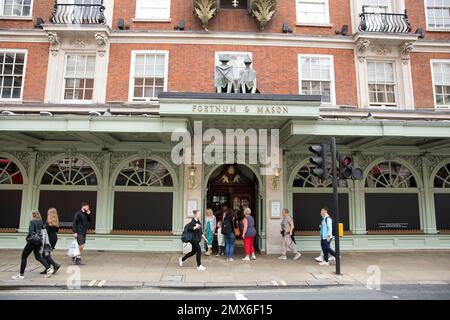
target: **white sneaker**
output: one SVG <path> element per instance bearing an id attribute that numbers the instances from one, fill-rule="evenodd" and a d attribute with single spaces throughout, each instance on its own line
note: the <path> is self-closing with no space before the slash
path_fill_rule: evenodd
<path id="1" fill-rule="evenodd" d="M 203 271 L 206 270 L 206 267 L 205 267 L 201 265 L 197 267 L 198 272 L 199 271 Z"/>
<path id="2" fill-rule="evenodd" d="M 24 278 L 24 276 L 19 274 L 17 275 L 15 275 L 11 278 L 14 280 L 23 280 Z"/>
<path id="3" fill-rule="evenodd" d="M 46 273 L 45 278 L 49 278 L 54 272 L 55 271 L 51 268 L 48 268 Z"/>
<path id="4" fill-rule="evenodd" d="M 241 259 L 244 261 L 250 261 L 250 257 L 249 256 L 247 256 Z"/>
<path id="5" fill-rule="evenodd" d="M 297 260 L 301 257 L 301 253 L 297 253 L 293 258 L 293 260 Z"/>
<path id="6" fill-rule="evenodd" d="M 234 260 L 234 259 L 230 257 L 228 260 L 229 262 L 233 262 Z"/>
<path id="7" fill-rule="evenodd" d="M 287 260 L 287 256 L 283 255 L 279 257 L 278 258 L 278 259 L 283 260 Z"/>
<path id="8" fill-rule="evenodd" d="M 178 259 L 179 268 L 180 267 L 184 266 L 183 265 L 183 261 L 181 257 Z"/>
<path id="9" fill-rule="evenodd" d="M 256 260 L 256 258 L 255 254 L 252 254 L 251 258 L 252 260 Z"/>
<path id="10" fill-rule="evenodd" d="M 319 265 L 324 266 L 329 266 L 329 262 L 323 261 L 319 263 Z"/>
<path id="11" fill-rule="evenodd" d="M 317 257 L 314 259 L 318 262 L 322 262 L 323 260 L 323 256 L 321 255 Z"/>
<path id="12" fill-rule="evenodd" d="M 335 261 L 336 260 L 335 257 L 331 256 L 331 258 L 330 256 L 328 260 L 331 261 Z"/>

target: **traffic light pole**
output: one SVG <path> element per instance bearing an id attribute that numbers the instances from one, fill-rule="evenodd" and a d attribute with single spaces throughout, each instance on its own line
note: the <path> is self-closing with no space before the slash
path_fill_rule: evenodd
<path id="1" fill-rule="evenodd" d="M 335 226 L 339 229 L 334 231 L 336 235 L 335 239 L 335 243 L 336 263 L 336 274 L 339 275 L 341 274 L 340 261 L 340 248 L 339 225 L 339 211 L 338 188 L 338 183 L 337 162 L 337 158 L 336 141 L 334 137 L 331 138 L 332 164 L 332 175 L 333 199 L 333 203 L 335 215 L 334 220 L 335 218 Z"/>

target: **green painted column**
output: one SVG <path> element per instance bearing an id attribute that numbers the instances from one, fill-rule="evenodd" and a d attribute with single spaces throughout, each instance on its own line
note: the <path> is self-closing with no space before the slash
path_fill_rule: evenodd
<path id="1" fill-rule="evenodd" d="M 437 234 L 438 232 L 436 226 L 436 217 L 433 202 L 433 193 L 431 189 L 430 174 L 429 170 L 430 164 L 426 156 L 421 158 L 422 162 L 422 177 L 424 185 L 423 189 L 420 193 L 422 197 L 422 225 L 423 231 L 427 234 Z"/>
<path id="2" fill-rule="evenodd" d="M 354 195 L 349 199 L 353 198 L 353 201 L 350 201 L 350 231 L 354 234 L 360 235 L 367 234 L 366 226 L 365 203 L 365 197 L 363 189 L 365 182 L 364 180 L 355 180 L 351 189 L 351 193 Z M 359 159 L 358 155 L 353 157 L 355 167 L 359 167 Z"/>
<path id="3" fill-rule="evenodd" d="M 23 192 L 22 201 L 22 206 L 20 219 L 19 232 L 27 232 L 29 227 L 31 210 L 35 209 L 34 205 L 36 196 L 37 188 L 35 184 L 35 175 L 36 169 L 37 151 L 31 151 L 28 166 L 29 167 L 28 174 L 28 183 L 25 188 Z"/>
<path id="4" fill-rule="evenodd" d="M 97 205 L 98 211 L 96 214 L 96 234 L 109 234 L 112 229 L 113 211 L 110 205 L 111 193 L 112 191 L 110 185 L 110 176 L 111 156 L 111 152 L 104 153 L 103 161 L 102 184 L 98 193 L 98 203 Z"/>
<path id="5" fill-rule="evenodd" d="M 185 184 L 185 174 L 188 174 L 184 171 L 186 170 L 185 166 L 180 165 L 177 172 L 179 179 L 179 184 L 176 188 L 176 191 L 174 192 L 175 202 L 176 204 L 173 209 L 172 224 L 172 232 L 176 235 L 181 235 L 184 227 L 184 205 L 185 201 L 184 197 L 184 193 L 182 188 Z"/>

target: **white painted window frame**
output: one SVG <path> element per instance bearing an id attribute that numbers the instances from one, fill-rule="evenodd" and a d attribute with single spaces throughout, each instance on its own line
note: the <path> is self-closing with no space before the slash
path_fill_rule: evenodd
<path id="1" fill-rule="evenodd" d="M 434 108 L 438 110 L 446 110 L 450 109 L 450 105 L 445 105 L 441 106 L 440 104 L 438 107 L 437 102 L 436 96 L 435 81 L 434 77 L 433 64 L 436 63 L 443 63 L 450 64 L 450 59 L 430 59 L 431 77 L 432 81 L 433 95 L 434 104 Z"/>
<path id="2" fill-rule="evenodd" d="M 331 26 L 330 17 L 329 0 L 295 0 L 296 6 L 296 25 L 302 26 Z M 325 22 L 316 22 L 318 23 L 301 21 L 299 19 L 299 1 L 313 3 L 324 2 L 325 6 Z"/>
<path id="3" fill-rule="evenodd" d="M 171 9 L 172 1 L 170 0 L 162 0 L 164 1 L 168 1 L 168 3 L 167 16 L 163 17 L 153 18 L 139 17 L 138 14 L 139 6 L 138 8 L 139 2 L 144 0 L 135 0 L 135 13 L 133 21 L 138 22 L 171 22 Z"/>
<path id="4" fill-rule="evenodd" d="M 13 102 L 22 101 L 25 88 L 25 80 L 27 67 L 28 55 L 28 50 L 26 49 L 6 49 L 0 48 L 0 52 L 20 53 L 22 53 L 25 55 L 24 58 L 24 67 L 22 79 L 21 89 L 21 93 L 20 98 L 15 98 L 5 99 L 0 97 L 0 101 L 2 102 L 6 102 L 10 101 Z"/>
<path id="5" fill-rule="evenodd" d="M 168 85 L 168 80 L 169 58 L 170 52 L 167 50 L 133 50 L 131 53 L 130 74 L 129 87 L 129 92 L 128 101 L 131 103 L 146 103 L 150 101 L 156 101 L 159 99 L 156 97 L 148 98 L 144 101 L 134 101 L 134 88 L 135 80 L 134 82 L 136 56 L 142 54 L 163 54 L 165 58 L 164 82 L 164 91 L 167 91 Z"/>
<path id="6" fill-rule="evenodd" d="M 5 16 L 4 13 L 4 4 L 5 0 L 0 0 L 0 21 L 1 19 L 16 20 L 32 20 L 33 18 L 33 12 L 34 4 L 35 0 L 31 0 L 30 7 L 30 14 L 26 16 L 21 16 L 9 15 Z"/>
<path id="7" fill-rule="evenodd" d="M 214 66 L 216 66 L 220 65 L 219 56 L 223 54 L 234 55 L 247 55 L 252 59 L 252 63 L 251 67 L 253 70 L 253 54 L 252 52 L 234 51 L 216 51 L 215 54 Z"/>
<path id="8" fill-rule="evenodd" d="M 95 72 L 97 65 L 97 56 L 95 52 L 66 52 L 64 58 L 62 84 L 62 89 L 61 87 L 62 92 L 61 99 L 62 103 L 73 104 L 91 104 L 95 102 L 96 100 L 96 89 L 95 87 L 97 79 L 96 72 Z M 70 55 L 90 56 L 94 56 L 95 57 L 94 80 L 94 85 L 93 90 L 92 99 L 88 100 L 83 100 L 65 99 L 65 86 L 66 72 L 67 60 Z"/>
<path id="9" fill-rule="evenodd" d="M 334 59 L 334 55 L 309 54 L 298 54 L 298 67 L 299 93 L 303 95 L 302 88 L 302 82 L 301 61 L 302 58 L 326 58 L 330 60 L 330 82 L 331 80 L 330 89 L 330 102 L 321 102 L 322 105 L 331 106 L 335 106 L 336 104 L 336 97 L 335 80 Z M 312 81 L 310 80 L 304 80 L 307 81 Z"/>
<path id="10" fill-rule="evenodd" d="M 450 32 L 450 28 L 444 28 L 430 27 L 429 24 L 428 11 L 427 4 L 427 0 L 422 1 L 424 2 L 425 17 L 426 21 L 426 30 L 429 31 L 446 32 Z"/>
<path id="11" fill-rule="evenodd" d="M 368 58 L 365 62 L 366 81 L 365 86 L 365 93 L 367 97 L 368 108 L 385 109 L 390 110 L 397 109 L 401 109 L 402 100 L 399 93 L 400 85 L 403 90 L 403 84 L 399 83 L 398 71 L 399 73 L 397 62 L 399 62 L 395 59 L 379 59 L 375 58 Z M 392 63 L 393 65 L 394 85 L 395 83 L 394 89 L 395 105 L 375 105 L 371 104 L 370 100 L 369 85 L 369 81 L 368 68 L 367 66 L 369 62 L 373 62 Z"/>

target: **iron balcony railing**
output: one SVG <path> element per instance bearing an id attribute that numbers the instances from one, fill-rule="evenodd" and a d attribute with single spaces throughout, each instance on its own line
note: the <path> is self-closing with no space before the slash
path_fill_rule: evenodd
<path id="1" fill-rule="evenodd" d="M 53 12 L 50 18 L 51 23 L 56 24 L 106 24 L 106 19 L 104 13 L 105 8 L 103 5 L 103 0 L 98 4 L 62 4 L 55 1 L 54 8 Z"/>
<path id="2" fill-rule="evenodd" d="M 409 22 L 406 10 L 404 14 L 382 13 L 366 12 L 363 6 L 363 12 L 360 14 L 361 20 L 359 27 L 359 31 L 364 32 L 373 32 L 396 33 L 411 33 L 411 26 Z"/>

